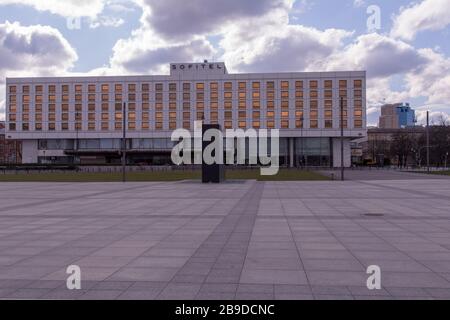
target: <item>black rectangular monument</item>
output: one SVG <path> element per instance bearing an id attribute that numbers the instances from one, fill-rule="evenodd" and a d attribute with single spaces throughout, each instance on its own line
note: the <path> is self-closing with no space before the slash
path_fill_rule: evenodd
<path id="1" fill-rule="evenodd" d="M 214 164 L 210 165 L 205 163 L 203 155 L 205 149 L 212 141 L 203 141 L 203 137 L 206 131 L 210 129 L 214 129 L 221 130 L 220 125 L 216 124 L 203 124 L 202 127 L 202 183 L 220 183 L 225 181 L 225 168 L 223 164 Z"/>

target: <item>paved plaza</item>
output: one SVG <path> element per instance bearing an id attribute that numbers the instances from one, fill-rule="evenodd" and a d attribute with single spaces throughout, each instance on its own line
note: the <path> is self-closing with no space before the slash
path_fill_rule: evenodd
<path id="1" fill-rule="evenodd" d="M 137 183 L 0 183 L 0 298 L 7 299 L 330 299 L 450 299 L 450 179 L 407 180 L 389 180 L 302 182 L 279 182 L 233 181 L 220 185 L 203 185 L 195 181 Z M 81 268 L 82 290 L 66 289 L 66 267 L 77 264 Z M 370 291 L 366 286 L 368 265 L 379 265 L 382 272 L 382 289 Z"/>

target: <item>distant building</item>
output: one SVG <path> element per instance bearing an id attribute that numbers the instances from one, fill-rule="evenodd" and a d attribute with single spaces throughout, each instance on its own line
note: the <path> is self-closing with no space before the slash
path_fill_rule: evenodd
<path id="1" fill-rule="evenodd" d="M 5 134 L 5 123 L 0 121 L 0 165 L 9 164 L 17 164 L 21 163 L 21 150 L 22 146 L 20 141 L 14 140 L 7 140 Z"/>
<path id="2" fill-rule="evenodd" d="M 396 104 L 389 104 L 381 106 L 381 115 L 379 119 L 379 128 L 384 129 L 395 129 L 411 127 L 415 126 L 416 123 L 415 112 L 408 103 L 398 103 Z"/>

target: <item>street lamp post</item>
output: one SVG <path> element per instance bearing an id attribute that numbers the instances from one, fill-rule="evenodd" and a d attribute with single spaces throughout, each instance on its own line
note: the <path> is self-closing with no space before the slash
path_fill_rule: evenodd
<path id="1" fill-rule="evenodd" d="M 344 124 L 343 126 L 344 118 L 344 99 L 342 96 L 340 99 L 340 119 L 341 139 L 341 180 L 343 181 L 345 180 L 344 175 L 344 130 Z"/>
<path id="2" fill-rule="evenodd" d="M 123 119 L 123 125 L 122 123 L 123 129 L 122 148 L 122 181 L 125 182 L 126 182 L 126 148 L 127 150 L 126 141 L 126 114 L 127 110 L 126 107 L 126 102 L 124 102 L 123 105 L 122 115 Z"/>
<path id="3" fill-rule="evenodd" d="M 426 141 L 427 159 L 427 171 L 429 174 L 430 170 L 430 142 L 429 125 L 429 111 L 427 111 L 426 119 L 427 123 L 426 130 Z"/>

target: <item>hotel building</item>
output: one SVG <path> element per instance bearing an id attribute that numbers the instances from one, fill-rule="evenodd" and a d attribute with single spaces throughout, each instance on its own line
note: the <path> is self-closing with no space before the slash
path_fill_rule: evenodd
<path id="1" fill-rule="evenodd" d="M 6 78 L 6 138 L 22 141 L 22 163 L 120 163 L 123 132 L 125 128 L 128 163 L 170 164 L 170 151 L 175 142 L 170 141 L 171 132 L 179 127 L 193 130 L 194 121 L 203 119 L 205 123 L 220 124 L 224 130 L 230 128 L 280 129 L 280 163 L 287 166 L 314 166 L 337 167 L 341 165 L 341 124 L 344 129 L 344 165 L 350 166 L 351 157 L 350 142 L 367 135 L 366 124 L 366 76 L 364 71 L 345 72 L 268 73 L 229 74 L 224 63 L 179 63 L 170 65 L 170 75 L 143 76 L 93 77 L 13 78 Z M 340 97 L 344 98 L 343 124 L 340 120 Z"/>

